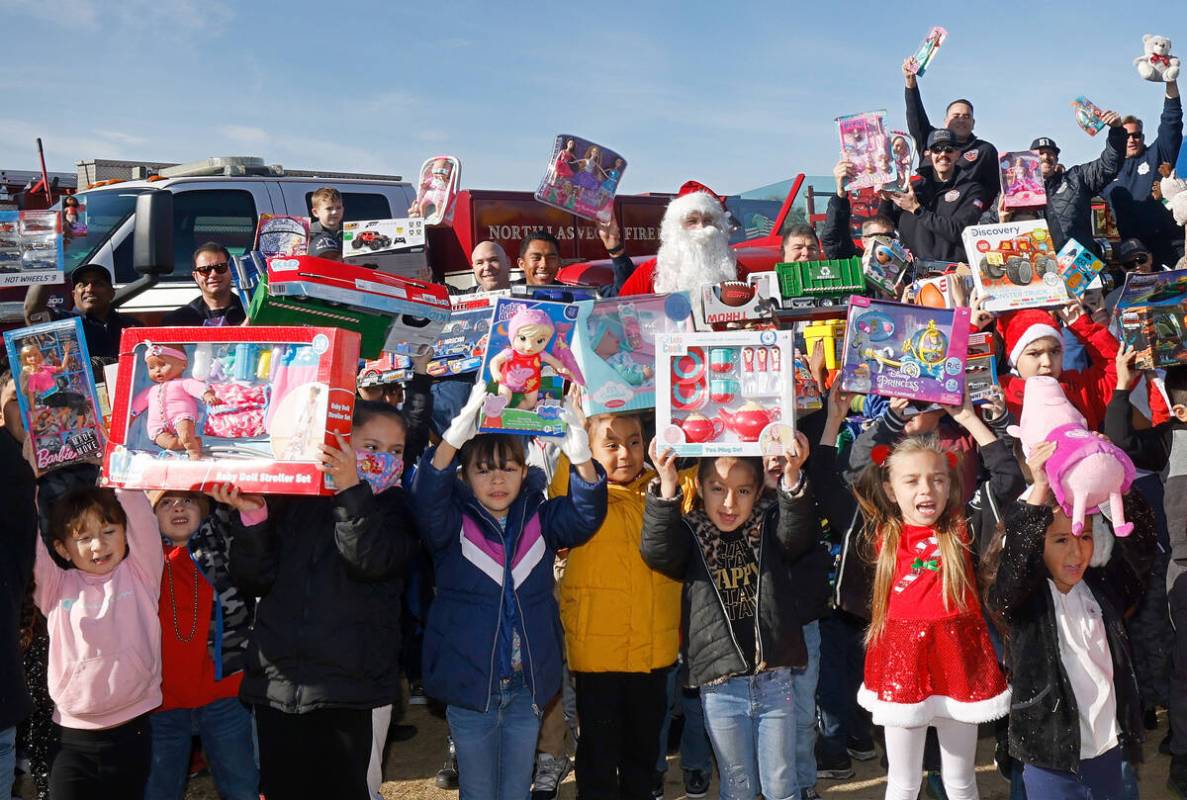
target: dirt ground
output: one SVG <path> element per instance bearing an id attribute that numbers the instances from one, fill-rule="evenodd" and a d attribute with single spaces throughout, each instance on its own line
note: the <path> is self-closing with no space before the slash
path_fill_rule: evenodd
<path id="1" fill-rule="evenodd" d="M 404 800 L 457 800 L 457 793 L 437 789 L 434 784 L 435 774 L 442 765 L 446 751 L 446 723 L 422 706 L 411 706 L 403 722 L 418 727 L 417 735 L 408 741 L 391 744 L 385 760 L 385 782 L 382 788 L 384 798 L 400 798 Z M 853 762 L 858 773 L 854 778 L 843 781 L 819 781 L 817 789 L 825 800 L 881 800 L 885 790 L 884 774 L 879 759 L 866 762 Z M 1174 800 L 1165 785 L 1170 757 L 1157 754 L 1157 745 L 1166 732 L 1167 719 L 1164 712 L 1159 718 L 1159 729 L 1148 733 L 1145 747 L 1146 763 L 1140 768 L 1141 800 Z M 992 762 L 993 739 L 986 729 L 979 743 L 977 764 L 978 782 L 981 800 L 1008 800 L 1008 784 L 1001 778 Z M 669 800 L 681 800 L 684 796 L 678 757 L 670 758 L 665 797 Z M 218 800 L 209 778 L 203 778 L 192 782 L 186 800 Z M 571 800 L 576 797 L 574 780 L 571 774 L 561 788 L 560 799 Z M 715 782 L 709 797 L 718 796 Z"/>

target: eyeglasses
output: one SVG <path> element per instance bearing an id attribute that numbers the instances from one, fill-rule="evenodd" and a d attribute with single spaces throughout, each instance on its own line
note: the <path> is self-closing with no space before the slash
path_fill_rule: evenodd
<path id="1" fill-rule="evenodd" d="M 929 151 L 934 154 L 949 154 L 956 151 L 955 147 L 944 145 L 937 145 L 929 148 Z"/>
<path id="2" fill-rule="evenodd" d="M 1122 266 L 1126 268 L 1133 268 L 1144 264 L 1150 261 L 1150 256 L 1147 254 L 1136 255 L 1134 258 L 1122 262 Z"/>
<path id="3" fill-rule="evenodd" d="M 1144 133 L 1140 131 L 1136 132 L 1131 132 L 1127 133 L 1127 139 L 1141 139 L 1144 137 Z"/>
<path id="4" fill-rule="evenodd" d="M 193 272 L 206 276 L 213 272 L 220 275 L 228 272 L 229 266 L 227 262 L 223 262 L 210 265 L 199 266 L 193 267 Z"/>

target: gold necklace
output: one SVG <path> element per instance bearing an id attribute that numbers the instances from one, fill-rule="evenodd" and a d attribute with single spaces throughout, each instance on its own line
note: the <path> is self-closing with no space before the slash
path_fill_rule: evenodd
<path id="1" fill-rule="evenodd" d="M 178 640 L 184 643 L 189 643 L 195 637 L 199 612 L 199 593 L 197 569 L 194 565 L 193 598 L 193 616 L 191 628 L 188 636 L 182 636 L 178 626 L 178 612 L 175 591 L 174 579 L 170 557 L 166 557 L 165 565 L 168 576 L 168 585 L 172 614 L 173 629 Z"/>

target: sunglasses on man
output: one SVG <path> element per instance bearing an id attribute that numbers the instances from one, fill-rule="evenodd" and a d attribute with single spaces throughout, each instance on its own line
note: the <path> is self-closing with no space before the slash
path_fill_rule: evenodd
<path id="1" fill-rule="evenodd" d="M 229 266 L 227 262 L 222 262 L 210 265 L 199 266 L 193 267 L 193 272 L 200 274 L 207 277 L 212 271 L 217 274 L 221 275 L 228 272 Z"/>
<path id="2" fill-rule="evenodd" d="M 1132 269 L 1148 263 L 1151 258 L 1149 254 L 1139 254 L 1128 260 L 1122 262 L 1122 266 L 1127 269 Z"/>
<path id="3" fill-rule="evenodd" d="M 929 151 L 934 154 L 948 154 L 953 153 L 957 150 L 955 147 L 947 145 L 936 145 L 929 148 Z"/>
<path id="4" fill-rule="evenodd" d="M 1128 139 L 1141 139 L 1144 137 L 1144 133 L 1140 131 L 1135 132 L 1128 132 L 1126 135 Z"/>

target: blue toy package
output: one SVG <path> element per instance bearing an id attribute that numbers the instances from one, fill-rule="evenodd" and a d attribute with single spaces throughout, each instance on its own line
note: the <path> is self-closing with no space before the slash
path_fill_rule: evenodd
<path id="1" fill-rule="evenodd" d="M 629 412 L 655 408 L 655 337 L 657 333 L 670 333 L 693 330 L 691 297 L 685 291 L 664 295 L 644 295 L 576 303 L 578 313 L 574 349 L 578 363 L 590 386 L 583 399 L 583 409 L 587 415 Z"/>
<path id="2" fill-rule="evenodd" d="M 1069 292 L 1078 298 L 1083 296 L 1088 287 L 1098 276 L 1104 267 L 1103 262 L 1091 251 L 1075 239 L 1069 239 L 1056 255 L 1060 274 Z"/>
<path id="3" fill-rule="evenodd" d="M 566 425 L 562 418 L 564 381 L 570 378 L 580 385 L 586 384 L 571 348 L 578 311 L 577 305 L 512 298 L 498 298 L 492 319 L 489 342 L 479 380 L 486 386 L 487 396 L 482 408 L 480 432 L 560 437 L 565 434 Z"/>
<path id="4" fill-rule="evenodd" d="M 17 385 L 17 398 L 23 425 L 32 442 L 34 469 L 39 476 L 54 468 L 77 463 L 98 463 L 106 441 L 97 391 L 90 366 L 90 360 L 80 316 L 4 332 L 4 340 Z"/>
<path id="5" fill-rule="evenodd" d="M 434 355 L 427 368 L 429 376 L 438 377 L 476 372 L 481 368 L 488 344 L 492 318 L 497 300 L 508 295 L 507 290 L 465 295 L 456 295 L 451 298 L 452 310 L 450 318 L 434 346 Z"/>

